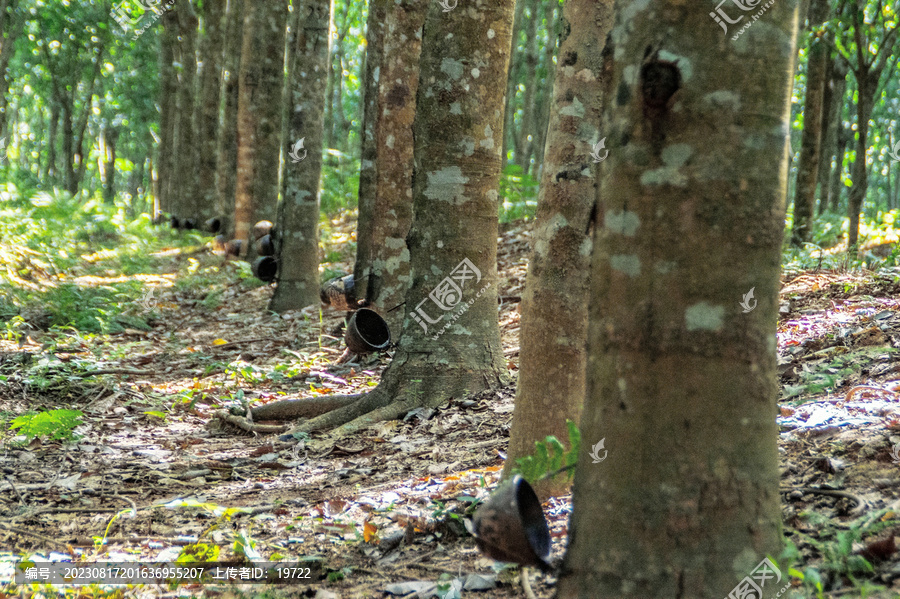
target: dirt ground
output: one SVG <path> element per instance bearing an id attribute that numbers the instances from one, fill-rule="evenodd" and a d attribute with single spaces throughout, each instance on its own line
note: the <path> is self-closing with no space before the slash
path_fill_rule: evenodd
<path id="1" fill-rule="evenodd" d="M 462 579 L 470 586 L 460 596 L 490 599 L 524 597 L 515 569 L 494 569 L 495 562 L 481 556 L 461 522 L 475 498 L 486 496 L 499 480 L 512 415 L 518 359 L 519 309 L 529 246 L 528 226 L 509 226 L 500 240 L 500 326 L 513 386 L 457 401 L 439 410 L 422 410 L 325 447 L 317 434 L 298 445 L 220 425 L 211 414 L 232 405 L 366 390 L 376 384 L 392 353 L 367 357 L 358 363 L 336 365 L 343 341 L 330 335 L 344 318 L 329 309 L 274 315 L 265 311 L 271 288 L 246 289 L 235 283 L 210 303 L 204 290 L 177 291 L 160 283 L 141 300 L 158 315 L 149 331 L 128 330 L 115 336 L 90 338 L 73 334 L 66 346 L 49 348 L 36 333 L 21 345 L 5 340 L 0 347 L 0 410 L 16 414 L 35 409 L 76 408 L 85 413 L 77 441 L 15 443 L 15 433 L 4 433 L 0 462 L 0 581 L 20 554 L 89 561 L 174 561 L 187 546 L 199 557 L 239 564 L 257 556 L 272 561 L 312 560 L 321 579 L 310 585 L 214 585 L 176 588 L 148 585 L 132 589 L 70 589 L 69 596 L 125 596 L 414 597 L 413 590 Z M 897 589 L 900 565 L 894 544 L 900 485 L 900 415 L 895 387 L 900 367 L 894 348 L 900 346 L 899 272 L 861 273 L 785 273 L 778 336 L 779 368 L 782 384 L 779 421 L 785 533 L 800 551 L 795 568 L 818 564 L 834 596 L 857 596 L 849 582 L 852 576 Z M 40 389 L 16 373 L 51 355 L 64 364 L 89 363 L 101 374 L 72 376 Z M 562 559 L 571 499 L 563 496 L 544 505 L 553 540 L 553 562 Z M 222 256 L 206 252 L 189 256 L 172 253 L 171 261 L 196 260 L 199 269 L 222 264 Z M 554 577 L 532 575 L 536 597 L 552 597 Z M 867 557 L 875 572 L 857 572 L 856 555 Z M 22 597 L 47 588 L 18 587 Z M 421 596 L 457 597 L 451 590 Z"/>

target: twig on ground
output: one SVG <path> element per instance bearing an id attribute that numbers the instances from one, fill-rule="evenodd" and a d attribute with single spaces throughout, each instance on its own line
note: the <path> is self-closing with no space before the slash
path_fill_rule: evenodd
<path id="1" fill-rule="evenodd" d="M 142 375 L 150 375 L 154 373 L 148 370 L 125 368 L 110 368 L 108 369 L 103 369 L 87 372 L 78 373 L 74 375 L 81 378 L 93 376 L 113 374 Z"/>
<path id="2" fill-rule="evenodd" d="M 9 524 L 0 523 L 0 529 L 17 534 L 36 538 L 46 543 L 65 548 L 67 550 L 71 549 L 70 548 L 69 544 L 62 542 L 35 532 L 8 525 Z"/>

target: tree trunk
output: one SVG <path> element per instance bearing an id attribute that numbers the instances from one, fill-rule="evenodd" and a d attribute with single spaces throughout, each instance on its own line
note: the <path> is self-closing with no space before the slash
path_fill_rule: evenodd
<path id="1" fill-rule="evenodd" d="M 253 256 L 249 231 L 258 220 L 275 220 L 278 191 L 278 175 L 281 146 L 282 118 L 282 92 L 284 81 L 284 53 L 288 7 L 286 0 L 274 0 L 270 2 L 246 2 L 245 7 L 244 35 L 241 56 L 239 101 L 237 121 L 238 148 L 234 222 L 235 238 L 243 241 L 242 254 Z"/>
<path id="2" fill-rule="evenodd" d="M 842 118 L 844 98 L 846 87 L 846 79 L 848 72 L 846 63 L 838 54 L 831 63 L 831 71 L 830 80 L 826 87 L 826 91 L 831 103 L 823 114 L 823 157 L 821 164 L 819 176 L 821 192 L 821 201 L 820 205 L 835 211 L 838 203 L 835 197 L 837 190 L 832 186 L 833 176 L 833 170 L 837 170 L 839 176 L 842 165 L 843 154 L 839 154 L 838 131 L 843 128 Z"/>
<path id="3" fill-rule="evenodd" d="M 515 409 L 504 475 L 509 475 L 516 460 L 534 452 L 534 442 L 551 435 L 564 442 L 568 438 L 566 420 L 579 421 L 586 391 L 585 380 L 592 212 L 596 199 L 596 170 L 592 156 L 593 147 L 604 135 L 598 130 L 602 100 L 600 55 L 612 23 L 613 0 L 567 0 L 563 9 L 564 30 L 569 33 L 561 40 L 545 159 L 533 233 L 533 249 L 521 305 L 520 360 Z M 538 483 L 536 490 L 542 498 L 565 493 L 568 486 L 564 476 Z"/>
<path id="4" fill-rule="evenodd" d="M 56 101 L 51 99 L 50 106 L 50 116 L 47 140 L 47 166 L 45 175 L 46 181 L 57 182 L 57 141 L 58 129 L 60 118 L 60 104 Z"/>
<path id="5" fill-rule="evenodd" d="M 100 154 L 98 164 L 98 168 L 101 179 L 104 202 L 111 204 L 114 202 L 115 194 L 115 172 L 116 146 L 119 133 L 118 128 L 114 125 L 107 125 L 101 130 L 100 137 Z"/>
<path id="6" fill-rule="evenodd" d="M 177 0 L 175 11 L 177 16 L 180 42 L 178 46 L 178 58 L 180 67 L 177 97 L 178 106 L 174 177 L 176 202 L 173 212 L 189 226 L 197 226 L 201 225 L 197 195 L 197 183 L 198 151 L 194 117 L 197 102 L 195 85 L 197 65 L 196 54 L 196 34 L 198 27 L 198 20 L 192 6 L 191 0 Z"/>
<path id="7" fill-rule="evenodd" d="M 63 146 L 63 155 L 65 163 L 65 183 L 67 191 L 74 196 L 77 192 L 77 172 L 75 164 L 75 152 L 74 113 L 73 100 L 72 93 L 67 91 L 62 94 L 61 101 Z"/>
<path id="8" fill-rule="evenodd" d="M 198 167 L 196 176 L 197 184 L 197 215 L 198 223 L 202 224 L 218 214 L 216 178 L 220 95 L 222 80 L 222 65 L 223 43 L 222 26 L 227 0 L 205 0 L 203 8 L 204 33 L 200 45 L 200 58 L 202 62 L 200 73 L 199 96 L 196 114 L 196 122 Z"/>
<path id="9" fill-rule="evenodd" d="M 279 280 L 268 309 L 279 313 L 319 303 L 318 244 L 319 197 L 323 150 L 325 94 L 330 46 L 329 25 L 331 17 L 331 0 L 300 0 L 296 6 L 297 12 L 292 29 L 293 45 L 290 51 L 289 83 L 290 92 L 285 143 L 285 166 L 283 174 L 282 195 L 276 236 L 279 261 Z M 300 139 L 305 141 L 303 150 L 296 149 Z"/>
<path id="10" fill-rule="evenodd" d="M 241 58 L 243 16 L 243 0 L 229 0 L 225 22 L 225 46 L 223 63 L 223 88 L 222 92 L 224 96 L 222 122 L 218 132 L 216 159 L 217 212 L 220 219 L 220 231 L 224 236 L 233 232 L 233 218 L 235 203 L 236 169 L 237 163 L 237 140 L 238 76 Z"/>
<path id="11" fill-rule="evenodd" d="M 404 321 L 397 350 L 377 389 L 354 403 L 306 422 L 295 430 L 311 430 L 343 424 L 336 433 L 342 436 L 381 420 L 398 418 L 415 407 L 442 405 L 450 398 L 497 387 L 507 379 L 501 348 L 497 312 L 496 242 L 498 230 L 498 192 L 503 119 L 503 90 L 506 83 L 514 0 L 470 0 L 464 8 L 443 12 L 439 3 L 429 2 L 423 37 L 415 120 L 414 216 L 407 243 L 410 253 L 411 284 L 405 297 L 408 316 Z"/>
<path id="12" fill-rule="evenodd" d="M 828 191 L 828 183 L 831 165 L 834 156 L 835 142 L 834 112 L 838 102 L 834 99 L 835 85 L 835 76 L 834 69 L 837 56 L 828 51 L 828 58 L 826 59 L 825 82 L 822 100 L 822 106 L 821 139 L 817 179 L 819 203 L 817 214 L 822 215 L 829 206 Z"/>
<path id="13" fill-rule="evenodd" d="M 837 148 L 834 168 L 831 172 L 829 183 L 829 195 L 832 211 L 837 212 L 840 210 L 843 187 L 842 183 L 843 163 L 850 137 L 850 132 L 844 127 L 839 113 L 838 122 L 838 129 L 836 133 L 837 139 Z"/>
<path id="14" fill-rule="evenodd" d="M 685 10 L 681 0 L 619 0 L 609 46 L 603 52 L 605 106 L 600 130 L 608 137 L 609 156 L 601 165 L 592 265 L 588 360 L 588 394 L 581 422 L 583 446 L 576 474 L 567 551 L 557 587 L 557 599 L 722 598 L 782 543 L 775 402 L 777 397 L 775 330 L 784 215 L 791 88 L 798 22 L 797 3 L 776 3 L 736 40 L 726 39 L 704 11 Z M 740 309 L 741 296 L 751 312 Z"/>
<path id="15" fill-rule="evenodd" d="M 536 168 L 534 172 L 535 177 L 542 176 L 545 148 L 548 136 L 551 100 L 553 93 L 555 79 L 556 67 L 553 63 L 553 58 L 556 53 L 558 35 L 556 12 L 559 6 L 558 0 L 547 0 L 545 15 L 547 26 L 547 37 L 542 61 L 547 74 L 538 99 L 538 115 L 535 134 L 534 151 L 534 157 Z"/>
<path id="16" fill-rule="evenodd" d="M 887 23 L 883 23 L 884 39 L 873 39 L 874 33 L 879 29 L 873 24 L 865 22 L 864 11 L 856 9 L 855 5 L 849 5 L 849 11 L 853 24 L 854 40 L 856 48 L 855 63 L 850 65 L 857 83 L 857 138 L 856 155 L 852 170 L 852 186 L 849 197 L 849 216 L 848 251 L 854 252 L 858 242 L 859 216 L 862 209 L 868 186 L 867 159 L 867 139 L 870 119 L 876 96 L 880 88 L 880 80 L 898 38 L 898 27 L 888 28 Z M 878 48 L 874 55 L 870 51 L 873 45 Z M 882 15 L 881 11 L 876 11 L 875 20 Z M 849 56 L 843 56 L 850 62 Z"/>
<path id="17" fill-rule="evenodd" d="M 535 129 L 534 123 L 535 111 L 535 95 L 538 84 L 534 77 L 538 62 L 538 56 L 536 43 L 538 15 L 541 0 L 517 0 L 521 2 L 529 1 L 529 16 L 525 28 L 526 39 L 525 43 L 524 64 L 525 71 L 528 75 L 523 96 L 523 114 L 520 128 L 518 132 L 519 140 L 516 145 L 517 149 L 516 161 L 526 175 L 530 171 Z"/>
<path id="18" fill-rule="evenodd" d="M 345 2 L 340 21 L 335 22 L 337 29 L 337 39 L 335 44 L 332 64 L 333 70 L 335 97 L 333 103 L 334 110 L 332 123 L 334 131 L 340 139 L 340 141 L 335 140 L 333 135 L 328 147 L 346 150 L 346 132 L 349 131 L 349 126 L 345 117 L 343 107 L 343 76 L 345 53 L 344 43 L 350 27 L 349 11 L 351 2 Z"/>
<path id="19" fill-rule="evenodd" d="M 0 5 L 0 25 L 2 29 L 0 33 L 0 138 L 5 138 L 7 134 L 7 119 L 9 83 L 13 76 L 8 69 L 10 60 L 14 52 L 15 42 L 22 29 L 22 20 L 21 13 L 17 8 L 17 0 L 1 0 Z"/>
<path id="20" fill-rule="evenodd" d="M 825 39 L 813 36 L 811 40 L 808 53 L 804 118 L 794 206 L 794 216 L 791 241 L 793 245 L 801 246 L 811 240 L 822 136 L 822 117 L 829 49 Z M 826 20 L 828 13 L 828 0 L 813 0 L 810 9 L 810 27 L 817 28 Z"/>
<path id="21" fill-rule="evenodd" d="M 515 7 L 514 26 L 511 41 L 511 52 L 510 65 L 508 74 L 504 116 L 504 141 L 501 154 L 504 167 L 508 158 L 508 148 L 512 143 L 514 154 L 514 159 L 518 160 L 519 149 L 516 143 L 519 137 L 515 135 L 516 92 L 521 70 L 521 53 L 518 47 L 520 38 L 525 22 L 524 14 L 525 0 L 518 0 Z"/>
<path id="22" fill-rule="evenodd" d="M 86 163 L 84 145 L 89 118 L 93 111 L 93 103 L 94 89 L 98 80 L 100 79 L 104 50 L 103 46 L 99 46 L 96 50 L 91 76 L 86 83 L 87 90 L 85 92 L 82 108 L 76 127 L 77 134 L 74 139 L 74 160 L 73 164 L 74 176 L 74 184 L 70 191 L 73 195 L 77 193 L 81 185 L 85 171 Z"/>
<path id="23" fill-rule="evenodd" d="M 161 18 L 161 30 L 159 42 L 159 60 L 160 114 L 159 118 L 160 138 L 157 153 L 158 205 L 160 211 L 168 213 L 174 209 L 174 200 L 172 196 L 174 189 L 173 181 L 175 148 L 175 132 L 177 112 L 176 94 L 177 90 L 177 75 L 174 68 L 175 52 L 177 41 L 177 14 L 171 10 L 165 12 Z"/>
<path id="24" fill-rule="evenodd" d="M 378 93 L 383 53 L 385 22 L 387 13 L 391 0 L 370 0 L 368 8 L 367 29 L 366 37 L 367 43 L 363 97 L 363 121 L 361 131 L 362 140 L 358 198 L 357 251 L 354 269 L 355 288 L 359 298 L 365 298 L 369 295 L 368 280 L 374 258 L 373 234 L 377 170 L 376 161 L 378 150 L 375 140 L 375 126 L 378 102 Z"/>
<path id="25" fill-rule="evenodd" d="M 383 54 L 375 110 L 376 186 L 374 209 L 369 229 L 372 258 L 371 278 L 366 282 L 373 284 L 366 297 L 385 319 L 392 331 L 400 332 L 405 310 L 396 308 L 404 303 L 409 281 L 409 251 L 406 242 L 412 220 L 414 124 L 422 30 L 427 6 L 425 0 L 401 0 L 388 5 L 383 42 Z"/>
<path id="26" fill-rule="evenodd" d="M 858 88 L 858 99 L 856 108 L 857 120 L 856 152 L 854 162 L 851 168 L 851 178 L 853 183 L 849 195 L 849 208 L 848 251 L 854 252 L 858 242 L 859 225 L 860 215 L 868 187 L 867 152 L 868 147 L 867 140 L 870 119 L 873 105 L 874 86 L 867 73 L 857 78 Z"/>

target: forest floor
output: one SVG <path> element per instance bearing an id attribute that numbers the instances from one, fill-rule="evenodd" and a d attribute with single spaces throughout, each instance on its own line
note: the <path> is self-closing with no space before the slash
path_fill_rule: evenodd
<path id="1" fill-rule="evenodd" d="M 0 585 L 17 560 L 148 562 L 184 560 L 185 553 L 240 566 L 257 559 L 308 564 L 315 579 L 295 585 L 210 584 L 177 587 L 142 585 L 132 588 L 69 586 L 66 596 L 338 597 L 345 599 L 394 596 L 508 598 L 524 596 L 515 571 L 481 556 L 461 521 L 500 479 L 513 409 L 514 385 L 379 425 L 325 447 L 316 434 L 298 445 L 217 425 L 212 413 L 232 405 L 364 391 L 376 385 L 391 352 L 338 366 L 343 341 L 330 334 L 343 322 L 343 314 L 317 308 L 279 315 L 265 311 L 272 288 L 242 285 L 242 269 L 207 248 L 174 247 L 155 252 L 141 281 L 145 290 L 129 313 L 145 313 L 148 328 L 123 328 L 114 334 L 50 334 L 35 325 L 23 336 L 0 343 L 0 413 L 7 421 L 26 412 L 65 408 L 83 412 L 73 440 L 30 439 L 21 429 L 0 432 Z M 900 271 L 784 272 L 778 332 L 778 366 L 782 384 L 779 421 L 784 529 L 793 549 L 778 562 L 803 574 L 808 588 L 820 580 L 826 596 L 894 596 L 900 588 L 900 560 L 893 538 L 900 535 L 900 359 Z M 523 290 L 530 236 L 527 224 L 506 226 L 499 243 L 500 321 L 504 353 L 513 382 L 518 366 L 519 299 Z M 352 219 L 335 220 L 325 253 L 333 270 L 351 271 Z M 552 562 L 558 563 L 564 551 L 571 501 L 565 496 L 543 505 L 553 540 Z M 50 596 L 51 587 L 37 583 L 0 588 L 0 596 Z M 533 575 L 536 596 L 552 597 L 554 577 Z M 80 286 L 108 285 L 116 273 L 79 275 Z M 176 279 L 184 272 L 208 276 L 209 285 L 178 286 Z M 795 596 L 813 596 L 794 578 Z"/>

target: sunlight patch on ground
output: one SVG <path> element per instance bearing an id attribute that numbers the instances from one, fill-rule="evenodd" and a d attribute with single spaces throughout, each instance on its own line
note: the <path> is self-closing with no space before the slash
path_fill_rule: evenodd
<path id="1" fill-rule="evenodd" d="M 140 281 L 151 287 L 173 287 L 176 274 L 164 274 L 160 275 L 148 274 L 137 274 L 129 276 L 122 275 L 114 277 L 105 277 L 90 275 L 86 275 L 75 278 L 73 282 L 78 285 L 84 287 L 93 287 L 107 285 L 115 283 L 122 283 L 134 281 Z"/>

